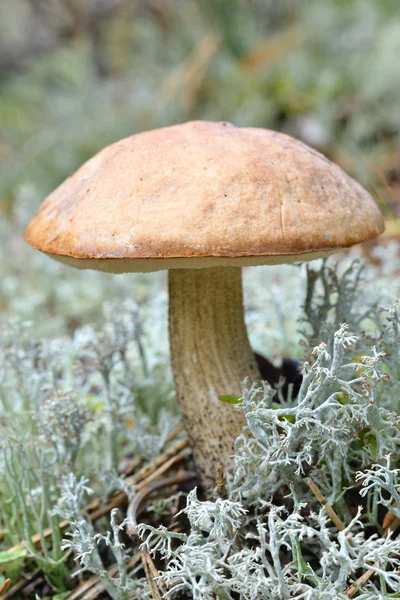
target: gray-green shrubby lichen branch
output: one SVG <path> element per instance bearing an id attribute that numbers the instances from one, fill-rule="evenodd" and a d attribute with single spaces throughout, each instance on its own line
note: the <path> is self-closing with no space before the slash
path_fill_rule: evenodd
<path id="1" fill-rule="evenodd" d="M 179 592 L 189 593 L 194 600 L 232 600 L 237 597 L 243 600 L 284 600 L 294 598 L 336 600 L 345 599 L 344 591 L 350 578 L 360 569 L 368 569 L 374 563 L 374 569 L 393 590 L 400 582 L 400 576 L 397 572 L 399 562 L 400 541 L 389 538 L 374 538 L 365 539 L 359 511 L 342 533 L 336 534 L 322 508 L 318 513 L 303 514 L 306 504 L 299 505 L 292 511 L 266 502 L 264 519 L 254 518 L 249 522 L 247 513 L 240 504 L 229 501 L 201 502 L 194 491 L 189 494 L 186 512 L 191 526 L 189 534 L 177 534 L 164 528 L 157 529 L 143 524 L 138 529 L 144 540 L 143 545 L 155 555 L 159 550 L 164 558 L 169 559 L 168 568 L 159 575 L 168 588 L 165 598 L 179 597 Z M 320 557 L 320 566 L 316 572 L 303 556 L 316 555 Z M 215 527 L 216 503 L 222 527 Z M 379 598 L 370 585 L 368 598 Z M 152 547 L 153 539 L 159 537 L 158 545 Z M 177 547 L 177 541 L 184 542 Z"/>
<path id="2" fill-rule="evenodd" d="M 392 456 L 388 454 L 380 464 L 373 464 L 371 468 L 356 474 L 356 481 L 360 482 L 362 486 L 360 493 L 361 496 L 365 496 L 370 492 L 376 492 L 379 496 L 379 502 L 393 513 L 397 517 L 400 519 L 400 468 L 391 468 Z M 398 458 L 396 455 L 395 460 L 399 464 Z"/>
<path id="3" fill-rule="evenodd" d="M 341 275 L 337 269 L 331 267 L 325 259 L 316 268 L 314 263 L 306 265 L 306 293 L 303 308 L 304 317 L 300 320 L 306 325 L 302 331 L 307 346 L 314 346 L 321 341 L 331 344 L 332 335 L 337 327 L 337 323 L 346 322 L 352 330 L 356 330 L 363 321 L 371 312 L 371 306 L 363 306 L 360 289 L 365 267 L 359 260 L 353 260 Z"/>
<path id="4" fill-rule="evenodd" d="M 177 422 L 177 416 L 166 409 L 166 400 L 169 383 L 163 388 L 152 372 L 154 361 L 150 360 L 146 375 L 139 352 L 132 351 L 137 343 L 138 316 L 128 306 L 107 311 L 102 331 L 96 332 L 90 328 L 77 329 L 72 338 L 49 340 L 35 340 L 32 323 L 15 320 L 1 323 L 0 350 L 0 401 L 1 411 L 0 428 L 0 489 L 1 507 L 0 526 L 4 539 L 1 549 L 17 545 L 23 540 L 28 540 L 28 553 L 42 570 L 54 589 L 62 591 L 69 576 L 65 566 L 65 554 L 61 550 L 61 535 L 59 520 L 51 511 L 61 495 L 61 478 L 71 472 L 78 476 L 96 476 L 96 492 L 101 495 L 119 487 L 120 477 L 115 473 L 121 458 L 130 452 L 132 457 L 152 458 L 158 454 L 168 435 Z M 144 380 L 148 396 L 155 396 L 149 403 L 152 410 L 151 417 L 138 407 L 138 391 Z M 40 550 L 29 542 L 37 532 L 41 539 Z M 44 532 L 49 526 L 52 532 L 50 540 L 45 539 Z M 160 380 L 169 381 L 159 365 Z M 114 429 L 110 428 L 110 414 Z"/>
<path id="5" fill-rule="evenodd" d="M 265 385 L 263 391 L 253 386 L 245 386 L 241 403 L 247 422 L 244 432 L 237 440 L 235 446 L 233 493 L 249 502 L 257 503 L 265 492 L 265 483 L 271 495 L 293 478 L 306 472 L 311 465 L 315 468 L 322 467 L 330 472 L 331 486 L 329 496 L 333 502 L 342 491 L 342 477 L 344 465 L 353 454 L 354 439 L 363 428 L 374 432 L 376 444 L 376 455 L 381 456 L 388 451 L 395 451 L 400 442 L 395 425 L 400 423 L 399 418 L 383 406 L 378 407 L 377 385 L 387 379 L 381 370 L 381 363 L 384 353 L 377 353 L 373 347 L 371 356 L 363 356 L 360 361 L 348 360 L 346 351 L 357 343 L 357 337 L 349 333 L 347 325 L 343 324 L 334 335 L 332 357 L 327 351 L 325 344 L 321 343 L 313 349 L 314 362 L 303 364 L 303 381 L 296 402 L 274 404 L 274 392 Z M 336 468 L 339 460 L 343 467 Z M 347 465 L 346 474 L 351 474 Z M 242 481 L 247 482 L 243 490 Z"/>
<path id="6" fill-rule="evenodd" d="M 133 579 L 128 568 L 128 561 L 131 556 L 120 539 L 121 533 L 125 527 L 125 521 L 118 523 L 118 509 L 112 510 L 110 516 L 110 529 L 104 534 L 97 532 L 92 522 L 82 512 L 86 497 L 92 493 L 92 489 L 87 485 L 89 481 L 82 477 L 79 481 L 71 474 L 64 478 L 62 485 L 63 492 L 54 511 L 55 514 L 64 519 L 70 520 L 70 531 L 66 534 L 67 539 L 63 540 L 62 549 L 68 549 L 74 552 L 76 561 L 80 564 L 81 568 L 73 574 L 77 576 L 81 572 L 88 571 L 98 575 L 108 593 L 115 600 L 126 600 L 136 593 L 139 585 L 144 591 L 143 598 L 147 598 L 148 592 L 147 587 L 143 581 Z M 117 575 L 110 575 L 99 548 L 103 545 L 107 546 L 113 557 L 112 563 L 117 564 Z"/>
<path id="7" fill-rule="evenodd" d="M 188 533 L 178 533 L 148 525 L 138 526 L 146 545 L 165 561 L 164 580 L 169 587 L 167 597 L 178 598 L 180 591 L 195 598 L 255 600 L 297 598 L 308 600 L 345 600 L 344 589 L 360 571 L 373 565 L 377 575 L 359 592 L 357 600 L 386 600 L 398 584 L 399 539 L 365 536 L 366 527 L 376 527 L 379 507 L 390 508 L 399 495 L 399 421 L 400 301 L 379 307 L 376 314 L 359 295 L 360 269 L 349 267 L 341 278 L 323 266 L 312 279 L 306 314 L 314 320 L 305 325 L 309 355 L 303 365 L 303 383 L 297 399 L 277 394 L 268 387 L 244 386 L 241 408 L 247 418 L 247 427 L 235 443 L 234 476 L 227 480 L 229 499 L 200 502 L 194 492 L 189 496 L 187 514 L 191 527 Z M 91 474 L 106 463 L 108 467 L 129 448 L 147 457 L 156 454 L 175 421 L 166 417 L 160 405 L 153 421 L 140 407 L 154 405 L 154 396 L 165 397 L 166 387 L 152 382 L 155 359 L 143 359 L 136 336 L 143 333 L 130 320 L 110 307 L 106 308 L 104 328 L 98 333 L 90 328 L 77 330 L 72 340 L 34 342 L 29 324 L 13 323 L 1 338 L 0 376 L 4 409 L 10 413 L 28 406 L 34 415 L 21 441 L 20 431 L 0 442 L 8 454 L 0 462 L 7 540 L 15 543 L 33 533 L 52 518 L 56 524 L 59 517 L 48 511 L 66 491 L 60 489 L 60 477 L 70 468 L 76 474 L 70 493 L 79 496 L 79 480 L 82 474 Z M 69 547 L 87 562 L 81 566 L 105 579 L 116 598 L 125 598 L 128 587 L 143 599 L 151 598 L 146 581 L 124 571 L 127 550 L 119 544 L 119 524 L 114 513 L 108 531 L 101 533 L 75 511 Z M 301 479 L 308 471 L 346 523 L 345 532 L 337 533 Z M 362 514 L 350 517 L 342 497 L 348 487 L 361 485 L 360 502 L 367 497 Z M 120 565 L 118 576 L 109 582 L 105 564 L 98 561 L 98 544 L 107 544 L 115 562 Z M 117 434 L 116 456 L 112 457 L 105 435 L 111 409 Z M 103 479 L 108 489 L 121 486 L 121 477 L 113 471 Z M 31 549 L 39 565 L 45 568 L 44 556 Z M 53 547 L 60 549 L 59 534 L 56 527 Z M 134 424 L 130 416 L 135 405 Z M 77 504 L 82 510 L 83 495 Z"/>

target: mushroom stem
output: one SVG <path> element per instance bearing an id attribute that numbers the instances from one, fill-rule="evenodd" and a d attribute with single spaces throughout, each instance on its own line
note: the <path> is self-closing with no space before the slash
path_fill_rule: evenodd
<path id="1" fill-rule="evenodd" d="M 245 417 L 234 406 L 221 402 L 218 397 L 224 395 L 241 395 L 242 381 L 248 376 L 251 380 L 259 379 L 259 371 L 250 346 L 244 321 L 241 270 L 236 266 L 198 269 L 178 269 L 169 271 L 169 329 L 172 364 L 177 394 L 183 414 L 184 422 L 193 450 L 194 458 L 203 486 L 214 485 L 219 466 L 229 467 L 229 460 L 232 454 L 234 440 L 241 432 Z"/>

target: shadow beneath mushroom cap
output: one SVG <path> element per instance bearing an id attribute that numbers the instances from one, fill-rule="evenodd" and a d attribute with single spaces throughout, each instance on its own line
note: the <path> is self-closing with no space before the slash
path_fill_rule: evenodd
<path id="1" fill-rule="evenodd" d="M 286 399 L 288 396 L 289 385 L 292 384 L 293 388 L 292 396 L 293 398 L 297 397 L 302 382 L 301 363 L 296 360 L 288 358 L 283 358 L 281 367 L 274 366 L 270 361 L 263 356 L 255 352 L 254 354 L 262 379 L 268 382 L 271 387 L 278 390 L 278 385 L 281 379 L 284 379 L 284 384 L 282 390 L 283 397 Z M 276 396 L 275 400 L 279 401 L 278 397 Z"/>

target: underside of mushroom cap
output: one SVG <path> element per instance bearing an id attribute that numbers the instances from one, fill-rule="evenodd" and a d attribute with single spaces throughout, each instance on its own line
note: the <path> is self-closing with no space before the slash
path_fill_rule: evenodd
<path id="1" fill-rule="evenodd" d="M 312 258 L 376 237 L 383 231 L 383 218 L 374 200 L 361 186 L 321 154 L 301 142 L 281 133 L 255 128 L 239 128 L 227 123 L 191 122 L 134 135 L 109 146 L 88 161 L 49 196 L 26 229 L 25 238 L 34 247 L 77 266 L 112 271 L 149 271 L 167 268 L 179 268 L 213 266 L 223 264 L 267 264 Z"/>

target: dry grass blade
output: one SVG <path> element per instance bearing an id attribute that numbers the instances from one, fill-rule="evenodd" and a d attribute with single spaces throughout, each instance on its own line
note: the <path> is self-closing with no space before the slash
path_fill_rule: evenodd
<path id="1" fill-rule="evenodd" d="M 159 573 L 155 566 L 153 561 L 150 555 L 146 549 L 142 549 L 141 552 L 142 561 L 147 581 L 148 581 L 151 593 L 154 600 L 163 600 L 159 590 L 156 579 L 159 578 Z"/>
<path id="2" fill-rule="evenodd" d="M 328 515 L 331 520 L 335 525 L 339 531 L 344 531 L 345 527 L 343 523 L 332 507 L 317 486 L 309 476 L 306 480 L 306 482 L 309 487 L 314 494 L 317 499 L 320 503 L 325 509 Z"/>
<path id="3" fill-rule="evenodd" d="M 97 575 L 93 575 L 93 576 L 86 580 L 85 580 L 68 595 L 64 600 L 80 600 L 85 598 L 85 593 L 93 589 L 100 581 L 99 577 Z M 116 565 L 112 565 L 114 566 L 108 569 L 108 570 L 111 575 L 117 572 Z"/>
<path id="4" fill-rule="evenodd" d="M 36 548 L 40 549 L 41 545 L 41 539 L 50 540 L 52 535 L 52 528 L 47 528 L 43 530 L 42 536 L 38 534 L 33 535 L 31 539 L 32 542 Z M 28 543 L 24 541 L 19 544 L 9 549 L 10 552 L 16 552 L 21 550 L 27 547 Z M 59 527 L 62 533 L 67 529 L 69 525 L 68 521 L 65 520 L 60 522 Z"/>
<path id="5" fill-rule="evenodd" d="M 386 530 L 389 528 L 393 529 L 396 520 L 399 521 L 399 520 L 391 510 L 389 509 L 386 514 L 384 518 L 382 523 L 382 527 Z M 395 501 L 392 506 L 394 507 L 392 508 L 397 508 L 397 505 Z"/>
<path id="6" fill-rule="evenodd" d="M 0 590 L 0 595 L 2 596 L 7 590 L 8 589 L 11 582 L 11 580 L 10 579 L 6 579 L 4 583 L 1 585 Z"/>
<path id="7" fill-rule="evenodd" d="M 184 93 L 183 101 L 185 108 L 188 109 L 194 104 L 197 92 L 204 78 L 208 65 L 220 47 L 220 40 L 215 34 L 207 34 L 186 60 L 164 81 L 158 93 L 158 100 L 156 113 L 166 105 L 179 93 Z"/>
<path id="8" fill-rule="evenodd" d="M 131 501 L 128 508 L 127 515 L 128 524 L 127 529 L 128 535 L 132 536 L 136 535 L 137 519 L 138 514 L 142 507 L 145 499 L 154 492 L 168 487 L 182 484 L 194 481 L 197 479 L 197 473 L 189 471 L 156 481 L 144 485 Z"/>
<path id="9" fill-rule="evenodd" d="M 186 456 L 182 454 L 174 455 L 156 469 L 152 469 L 150 470 L 146 467 L 140 471 L 137 475 L 127 479 L 127 482 L 131 484 L 146 484 L 154 480 L 177 464 L 186 460 Z M 91 520 L 94 521 L 111 512 L 111 510 L 118 507 L 127 502 L 127 495 L 123 492 L 119 492 L 112 497 L 109 503 L 90 514 Z M 178 443 L 177 446 L 181 447 L 183 445 Z M 148 475 L 144 477 L 144 473 L 148 473 Z"/>
<path id="10" fill-rule="evenodd" d="M 345 590 L 344 594 L 349 598 L 353 598 L 355 594 L 359 591 L 362 586 L 365 585 L 370 578 L 375 573 L 373 569 L 369 569 L 362 575 L 350 586 Z"/>
<path id="11" fill-rule="evenodd" d="M 298 27 L 291 27 L 286 30 L 264 40 L 256 45 L 241 61 L 241 65 L 248 69 L 262 68 L 282 58 L 287 54 L 300 46 L 304 41 L 305 37 Z"/>

